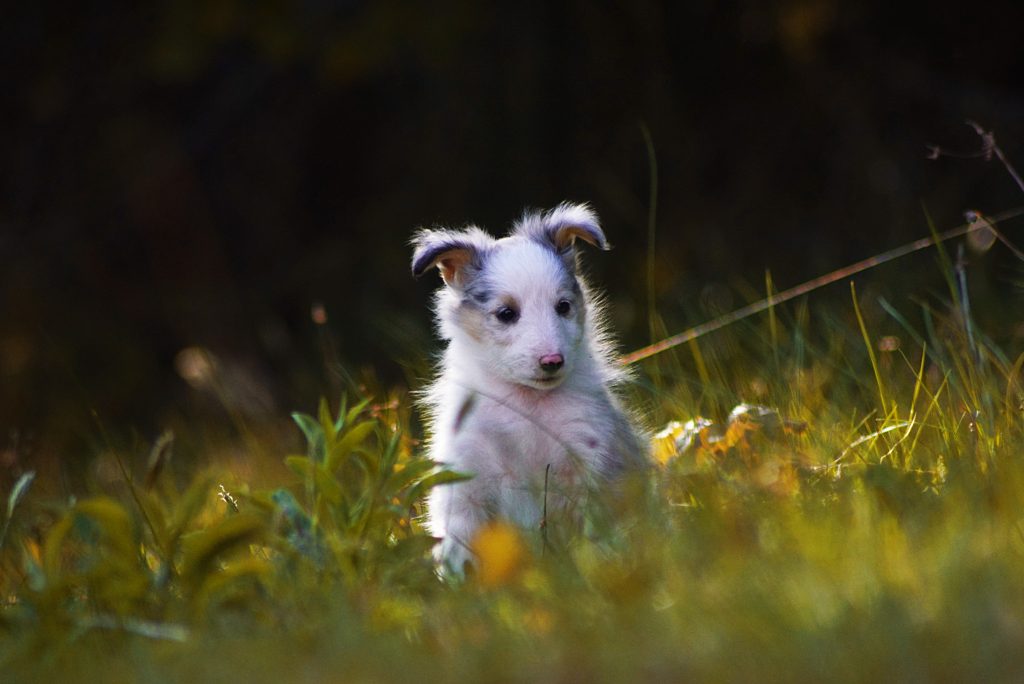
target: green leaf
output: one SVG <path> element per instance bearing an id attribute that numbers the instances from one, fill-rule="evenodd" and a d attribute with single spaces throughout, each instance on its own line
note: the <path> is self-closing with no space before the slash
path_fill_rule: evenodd
<path id="1" fill-rule="evenodd" d="M 344 405 L 339 412 L 339 421 L 336 425 L 337 430 L 340 432 L 343 427 L 352 424 L 363 410 L 369 405 L 371 399 L 367 398 L 358 403 L 345 413 Z M 344 420 L 340 417 L 344 414 Z"/>
<path id="2" fill-rule="evenodd" d="M 473 474 L 465 473 L 449 470 L 442 470 L 424 478 L 411 487 L 408 493 L 410 503 L 426 496 L 428 492 L 436 486 L 469 480 L 473 478 Z"/>
<path id="3" fill-rule="evenodd" d="M 334 425 L 336 433 L 340 433 L 346 424 L 346 422 L 344 418 L 347 412 L 348 397 L 343 394 L 340 401 L 338 416 Z"/>
<path id="4" fill-rule="evenodd" d="M 333 474 L 322 465 L 315 463 L 304 457 L 294 455 L 285 458 L 285 462 L 288 468 L 301 477 L 308 483 L 312 483 L 315 487 L 331 504 L 338 504 L 343 495 L 341 488 Z"/>
<path id="5" fill-rule="evenodd" d="M 318 409 L 318 417 L 321 428 L 325 436 L 325 441 L 328 445 L 333 442 L 337 436 L 338 430 L 335 426 L 330 410 L 328 402 L 325 397 L 321 397 Z"/>
<path id="6" fill-rule="evenodd" d="M 400 443 L 401 433 L 399 430 L 395 430 L 390 439 L 380 458 L 381 470 L 386 473 L 391 473 L 397 461 L 399 453 L 398 447 Z"/>
<path id="7" fill-rule="evenodd" d="M 319 422 L 310 415 L 298 412 L 292 413 L 292 419 L 298 426 L 306 438 L 309 457 L 315 461 L 322 461 L 324 457 L 325 441 L 325 435 L 322 427 Z"/>
<path id="8" fill-rule="evenodd" d="M 31 485 L 36 475 L 35 471 L 28 471 L 21 475 L 15 484 L 8 498 L 7 507 L 7 519 L 12 518 L 14 510 L 21 499 L 27 492 Z"/>
<path id="9" fill-rule="evenodd" d="M 434 474 L 425 478 L 418 483 L 418 486 L 430 489 L 439 485 L 471 480 L 475 475 L 470 473 L 466 473 L 450 470 L 442 470 Z"/>
<path id="10" fill-rule="evenodd" d="M 319 491 L 331 504 L 337 504 L 341 501 L 343 494 L 341 487 L 331 472 L 322 466 L 317 464 L 314 471 L 314 480 Z"/>
<path id="11" fill-rule="evenodd" d="M 425 459 L 421 459 L 405 463 L 401 469 L 396 469 L 387 480 L 384 485 L 385 492 L 396 494 L 406 487 L 417 480 L 436 467 L 433 462 Z"/>
<path id="12" fill-rule="evenodd" d="M 196 592 L 198 604 L 206 607 L 213 599 L 222 600 L 228 597 L 232 597 L 237 600 L 249 594 L 249 600 L 253 600 L 251 594 L 254 588 L 270 574 L 270 567 L 267 561 L 253 557 L 246 557 L 231 562 L 217 572 L 207 574 Z"/>
<path id="13" fill-rule="evenodd" d="M 144 489 L 151 490 L 154 486 L 171 458 L 172 449 L 174 438 L 173 430 L 165 430 L 157 440 L 151 450 L 144 480 Z"/>
<path id="14" fill-rule="evenodd" d="M 100 558 L 110 563 L 132 563 L 137 556 L 138 546 L 132 519 L 126 509 L 117 501 L 108 497 L 97 497 L 80 501 L 52 527 L 46 537 L 43 546 L 43 566 L 49 583 L 60 577 L 65 539 L 71 534 L 84 535 L 92 541 L 106 546 L 106 552 L 101 554 Z"/>
<path id="15" fill-rule="evenodd" d="M 349 511 L 349 525 L 357 528 L 363 523 L 367 513 L 369 512 L 371 504 L 371 497 L 368 492 L 364 491 L 351 507 Z"/>
<path id="16" fill-rule="evenodd" d="M 356 425 L 349 430 L 336 442 L 329 446 L 326 461 L 326 466 L 329 471 L 334 472 L 340 466 L 344 459 L 350 455 L 354 448 L 362 443 L 376 427 L 376 423 L 372 421 L 366 421 Z"/>
<path id="17" fill-rule="evenodd" d="M 284 459 L 286 466 L 294 473 L 305 480 L 311 480 L 314 464 L 307 456 L 291 455 Z"/>
<path id="18" fill-rule="evenodd" d="M 53 584 L 60 575 L 61 568 L 63 541 L 72 528 L 76 516 L 74 511 L 69 511 L 54 525 L 50 528 L 45 537 L 42 552 L 42 563 L 46 584 Z"/>
<path id="19" fill-rule="evenodd" d="M 273 492 L 271 497 L 285 523 L 286 530 L 285 535 L 288 542 L 296 551 L 317 563 L 322 563 L 324 558 L 324 549 L 319 530 L 315 526 L 312 520 L 300 506 L 292 493 L 286 489 L 280 488 Z"/>
<path id="20" fill-rule="evenodd" d="M 208 476 L 200 476 L 193 481 L 183 495 L 176 502 L 173 510 L 167 532 L 167 552 L 173 552 L 179 540 L 189 525 L 205 505 L 212 490 L 212 479 Z"/>
<path id="21" fill-rule="evenodd" d="M 305 513 L 292 493 L 288 489 L 280 488 L 271 493 L 271 499 L 279 511 L 289 522 L 293 522 L 301 517 L 305 517 Z"/>
<path id="22" fill-rule="evenodd" d="M 132 517 L 121 503 L 108 497 L 96 497 L 79 502 L 75 509 L 78 514 L 89 518 L 96 522 L 102 532 L 104 537 L 119 556 L 128 557 L 133 557 L 137 549 L 137 541 Z"/>
<path id="23" fill-rule="evenodd" d="M 168 550 L 170 540 L 168 535 L 170 528 L 167 521 L 164 509 L 161 505 L 159 499 L 151 492 L 143 490 L 138 492 L 138 504 L 149 523 L 149 527 L 152 533 L 159 552 L 163 555 Z"/>
<path id="24" fill-rule="evenodd" d="M 185 546 L 181 569 L 182 578 L 194 588 L 198 588 L 219 557 L 257 539 L 263 532 L 263 522 L 258 518 L 245 512 L 222 519 L 221 523 L 189 537 Z"/>

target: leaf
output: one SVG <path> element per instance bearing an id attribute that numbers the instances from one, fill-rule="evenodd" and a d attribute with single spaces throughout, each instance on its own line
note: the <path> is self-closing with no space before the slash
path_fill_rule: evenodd
<path id="1" fill-rule="evenodd" d="M 409 504 L 426 496 L 428 492 L 436 486 L 469 480 L 473 478 L 473 474 L 444 469 L 426 477 L 414 484 L 409 490 L 406 497 Z"/>
<path id="2" fill-rule="evenodd" d="M 280 488 L 273 492 L 271 497 L 286 525 L 286 538 L 291 546 L 298 552 L 317 563 L 322 563 L 324 558 L 324 550 L 319 531 L 315 526 L 312 520 L 300 506 L 292 493 L 286 489 Z"/>
<path id="3" fill-rule="evenodd" d="M 315 463 L 305 457 L 293 456 L 286 457 L 285 463 L 293 472 L 302 477 L 305 482 L 314 484 L 317 491 L 323 495 L 331 504 L 337 504 L 341 499 L 343 495 L 340 485 L 331 472 L 321 464 Z"/>
<path id="4" fill-rule="evenodd" d="M 396 469 L 384 483 L 384 490 L 389 493 L 397 493 L 410 484 L 423 476 L 428 472 L 436 468 L 436 464 L 430 460 L 424 459 L 419 459 L 404 464 Z"/>
<path id="5" fill-rule="evenodd" d="M 424 488 L 425 491 L 431 489 L 436 486 L 446 484 L 470 480 L 475 477 L 473 474 L 450 470 L 445 469 L 427 477 L 420 481 L 416 486 Z"/>
<path id="6" fill-rule="evenodd" d="M 148 490 L 152 489 L 166 465 L 170 460 L 172 452 L 171 449 L 173 445 L 174 435 L 173 431 L 167 430 L 157 439 L 151 451 L 144 480 L 144 488 Z"/>
<path id="7" fill-rule="evenodd" d="M 137 552 L 137 542 L 131 517 L 122 505 L 116 501 L 107 497 L 97 497 L 79 502 L 60 519 L 47 534 L 43 549 L 43 567 L 49 581 L 53 581 L 60 576 L 64 542 L 70 532 L 80 526 L 84 517 L 93 523 L 102 540 L 108 544 L 116 559 L 133 559 Z"/>
<path id="8" fill-rule="evenodd" d="M 125 508 L 119 502 L 107 497 L 97 497 L 79 502 L 75 509 L 78 514 L 86 516 L 96 522 L 102 532 L 105 539 L 113 548 L 119 556 L 132 557 L 136 554 L 137 544 L 134 524 L 131 516 Z"/>
<path id="9" fill-rule="evenodd" d="M 339 432 L 343 426 L 352 424 L 359 415 L 370 403 L 370 399 L 368 398 L 361 401 L 346 412 L 344 410 L 344 406 L 339 413 L 339 422 L 341 419 L 341 414 L 345 413 L 344 421 L 340 422 L 337 426 Z"/>
<path id="10" fill-rule="evenodd" d="M 362 443 L 376 427 L 376 422 L 367 420 L 354 426 L 343 435 L 340 440 L 330 445 L 326 459 L 326 466 L 329 471 L 334 472 L 348 455 L 352 452 L 354 448 Z"/>
<path id="11" fill-rule="evenodd" d="M 334 441 L 338 432 L 331 415 L 329 405 L 325 397 L 321 397 L 318 408 L 318 415 L 319 423 L 324 434 L 326 443 L 330 444 Z"/>
<path id="12" fill-rule="evenodd" d="M 208 573 L 203 579 L 196 592 L 197 603 L 205 607 L 212 599 L 238 589 L 244 584 L 251 586 L 252 581 L 260 581 L 267 577 L 270 571 L 270 567 L 266 561 L 253 557 L 247 557 L 231 563 L 216 573 Z"/>
<path id="13" fill-rule="evenodd" d="M 653 436 L 653 449 L 656 461 L 663 466 L 678 456 L 686 454 L 693 450 L 704 450 L 720 438 L 711 431 L 715 427 L 713 422 L 699 416 L 684 423 L 677 421 L 670 422 L 664 429 Z"/>
<path id="14" fill-rule="evenodd" d="M 27 471 L 19 477 L 8 497 L 6 518 L 10 520 L 17 505 L 21 499 L 27 492 L 35 478 L 36 474 L 34 471 Z"/>
<path id="15" fill-rule="evenodd" d="M 394 468 L 398 458 L 399 452 L 398 448 L 401 440 L 401 432 L 395 429 L 386 447 L 381 455 L 380 460 L 381 470 L 386 473 L 391 473 Z"/>
<path id="16" fill-rule="evenodd" d="M 151 531 L 160 554 L 164 554 L 169 549 L 170 539 L 169 534 L 170 530 L 164 509 L 157 497 L 151 492 L 143 490 L 138 492 L 139 496 L 137 502 L 149 524 Z"/>
<path id="17" fill-rule="evenodd" d="M 329 503 L 337 505 L 343 499 L 343 492 L 340 485 L 333 475 L 321 466 L 317 466 L 314 474 L 317 487 L 320 492 Z"/>
<path id="18" fill-rule="evenodd" d="M 170 517 L 171 521 L 167 530 L 167 552 L 173 552 L 180 538 L 196 515 L 200 512 L 207 501 L 213 486 L 213 480 L 208 476 L 200 476 L 193 481 L 183 495 L 178 499 Z"/>
<path id="19" fill-rule="evenodd" d="M 49 531 L 46 535 L 43 546 L 42 559 L 42 564 L 47 584 L 51 584 L 60 576 L 61 564 L 61 557 L 64 540 L 71 529 L 75 519 L 76 513 L 72 510 L 67 512 Z"/>
<path id="20" fill-rule="evenodd" d="M 196 588 L 202 583 L 219 557 L 241 546 L 256 540 L 264 531 L 263 522 L 258 518 L 248 513 L 241 513 L 223 519 L 219 524 L 195 534 L 186 540 L 181 568 L 181 574 L 186 583 Z"/>
<path id="21" fill-rule="evenodd" d="M 305 513 L 291 492 L 284 488 L 280 488 L 271 493 L 271 499 L 282 515 L 291 522 L 299 516 L 305 516 Z"/>
<path id="22" fill-rule="evenodd" d="M 341 432 L 346 424 L 345 417 L 347 412 L 348 396 L 343 394 L 340 401 L 338 416 L 334 425 L 336 433 Z"/>
<path id="23" fill-rule="evenodd" d="M 312 480 L 312 471 L 315 465 L 307 456 L 291 455 L 285 458 L 285 465 L 294 473 L 305 480 Z"/>
<path id="24" fill-rule="evenodd" d="M 325 435 L 322 427 L 317 420 L 307 414 L 295 412 L 292 415 L 292 419 L 298 426 L 306 438 L 308 455 L 313 460 L 318 461 L 322 461 L 324 457 L 325 439 Z"/>

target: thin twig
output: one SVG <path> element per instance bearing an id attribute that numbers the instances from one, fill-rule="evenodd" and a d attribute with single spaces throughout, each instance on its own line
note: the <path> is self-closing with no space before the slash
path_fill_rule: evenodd
<path id="1" fill-rule="evenodd" d="M 993 154 L 1002 163 L 1019 188 L 1024 192 L 1024 181 L 1010 162 L 996 142 L 993 131 L 987 131 L 979 124 L 971 119 L 964 122 L 973 129 L 982 139 L 982 148 L 976 152 L 968 153 L 952 152 L 940 146 L 932 144 L 925 145 L 928 149 L 927 158 L 935 161 L 941 157 L 947 157 L 957 159 L 970 159 L 983 158 L 987 161 L 991 161 Z"/>
<path id="2" fill-rule="evenodd" d="M 977 123 L 971 120 L 967 120 L 967 125 L 971 126 L 982 139 L 983 143 L 983 152 L 985 153 L 986 159 L 990 159 L 993 153 L 1004 166 L 1023 193 L 1024 191 L 1024 181 L 1006 157 L 1001 149 L 996 142 L 993 131 L 986 131 Z"/>
<path id="3" fill-rule="evenodd" d="M 1011 251 L 1012 254 L 1020 260 L 1024 261 L 1024 252 L 1006 238 L 991 222 L 987 217 L 977 210 L 971 209 L 964 212 L 965 218 L 967 222 L 973 225 L 975 230 L 990 231 L 995 238 Z"/>
<path id="4" fill-rule="evenodd" d="M 650 132 L 646 124 L 640 123 L 641 131 L 643 135 L 648 156 L 649 170 L 649 184 L 647 239 L 647 292 L 648 320 L 651 343 L 655 340 L 657 315 L 656 314 L 655 262 L 656 254 L 656 223 L 658 188 L 658 168 L 654 145 Z"/>
<path id="5" fill-rule="evenodd" d="M 545 470 L 545 474 L 543 498 L 543 507 L 542 518 L 540 523 L 540 527 L 542 538 L 542 554 L 545 552 L 548 546 L 547 525 L 547 500 L 549 475 L 551 464 L 547 463 Z"/>

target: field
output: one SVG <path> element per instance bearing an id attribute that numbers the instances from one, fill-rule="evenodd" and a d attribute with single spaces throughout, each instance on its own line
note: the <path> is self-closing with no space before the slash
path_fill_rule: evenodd
<path id="1" fill-rule="evenodd" d="M 652 438 L 655 466 L 633 483 L 624 502 L 589 501 L 586 534 L 566 538 L 555 530 L 520 530 L 496 522 L 475 541 L 480 567 L 465 580 L 438 578 L 420 521 L 424 493 L 457 477 L 424 459 L 408 393 L 401 388 L 325 400 L 283 432 L 239 424 L 234 447 L 246 464 L 211 442 L 190 462 L 171 458 L 184 435 L 166 435 L 140 453 L 112 439 L 98 450 L 112 477 L 69 501 L 51 496 L 27 472 L 6 495 L 0 546 L 0 680 L 19 681 L 611 681 L 1020 681 L 1024 676 L 1024 393 L 1020 336 L 1002 335 L 997 345 L 971 315 L 968 278 L 953 253 L 955 242 L 926 264 L 944 290 L 918 293 L 921 303 L 913 315 L 870 292 L 871 273 L 820 305 L 804 299 L 775 307 L 639 364 L 631 400 L 655 431 L 677 420 Z M 1004 312 L 1013 293 L 986 302 L 988 311 Z M 291 454 L 300 434 L 306 451 Z"/>

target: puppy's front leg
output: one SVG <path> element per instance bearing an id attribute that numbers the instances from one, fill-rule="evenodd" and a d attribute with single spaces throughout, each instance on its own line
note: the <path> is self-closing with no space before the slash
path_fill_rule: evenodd
<path id="1" fill-rule="evenodd" d="M 431 493 L 429 503 L 431 533 L 444 538 L 435 549 L 434 554 L 443 572 L 451 572 L 459 576 L 463 575 L 465 564 L 473 562 L 473 555 L 470 546 L 478 530 L 489 518 L 486 507 L 480 500 L 481 489 L 474 480 L 436 488 Z"/>

